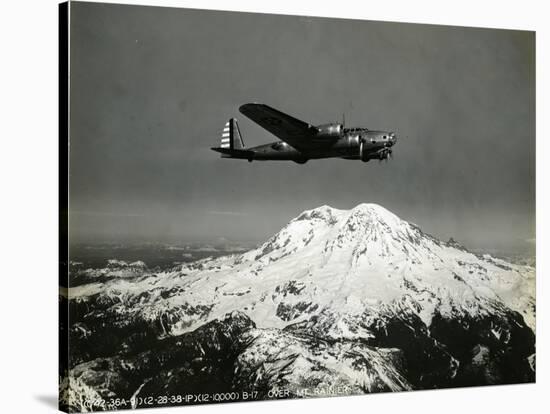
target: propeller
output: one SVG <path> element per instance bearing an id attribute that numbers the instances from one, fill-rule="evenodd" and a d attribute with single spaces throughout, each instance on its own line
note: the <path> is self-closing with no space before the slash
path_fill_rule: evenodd
<path id="1" fill-rule="evenodd" d="M 380 152 L 380 156 L 379 161 L 385 160 L 387 163 L 388 159 L 388 158 L 392 158 L 392 155 L 393 151 L 389 148 L 385 148 Z"/>

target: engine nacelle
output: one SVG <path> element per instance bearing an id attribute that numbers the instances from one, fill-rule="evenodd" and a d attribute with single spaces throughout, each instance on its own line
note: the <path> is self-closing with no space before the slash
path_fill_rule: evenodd
<path id="1" fill-rule="evenodd" d="M 317 133 L 317 137 L 322 138 L 337 138 L 343 136 L 343 124 L 332 123 L 330 124 L 325 124 L 317 126 L 318 131 Z"/>
<path id="2" fill-rule="evenodd" d="M 360 156 L 361 161 L 365 162 L 369 161 L 369 154 L 365 147 L 366 147 L 363 140 L 360 141 L 359 150 L 359 158 Z"/>

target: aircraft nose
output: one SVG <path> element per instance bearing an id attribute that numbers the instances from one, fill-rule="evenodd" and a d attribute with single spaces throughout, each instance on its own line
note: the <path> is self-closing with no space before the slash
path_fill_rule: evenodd
<path id="1" fill-rule="evenodd" d="M 395 145 L 397 141 L 397 135 L 393 132 L 391 132 L 389 136 L 390 136 L 390 141 L 392 145 Z"/>

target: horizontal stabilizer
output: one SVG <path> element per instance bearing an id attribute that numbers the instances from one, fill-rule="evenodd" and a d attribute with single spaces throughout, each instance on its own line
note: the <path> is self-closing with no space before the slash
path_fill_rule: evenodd
<path id="1" fill-rule="evenodd" d="M 218 152 L 222 154 L 222 157 L 228 158 L 232 158 L 249 159 L 253 158 L 254 152 L 249 150 L 241 149 L 235 149 L 219 147 L 213 147 L 212 150 Z"/>

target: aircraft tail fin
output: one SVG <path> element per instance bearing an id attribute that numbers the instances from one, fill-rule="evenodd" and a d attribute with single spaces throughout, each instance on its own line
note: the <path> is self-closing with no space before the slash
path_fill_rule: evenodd
<path id="1" fill-rule="evenodd" d="M 220 148 L 227 149 L 243 149 L 245 148 L 241 133 L 236 119 L 231 117 L 226 123 L 223 130 L 221 139 Z"/>

